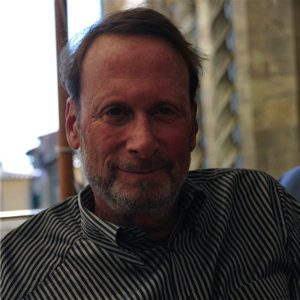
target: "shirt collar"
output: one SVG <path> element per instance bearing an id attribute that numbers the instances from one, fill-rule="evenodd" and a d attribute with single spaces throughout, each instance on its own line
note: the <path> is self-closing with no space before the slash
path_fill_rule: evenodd
<path id="1" fill-rule="evenodd" d="M 179 194 L 180 204 L 180 208 L 184 210 L 186 210 L 191 206 L 193 202 L 195 197 L 197 197 L 197 195 L 202 195 L 203 192 L 202 192 L 201 188 L 197 185 L 188 177 L 186 177 Z"/>
<path id="2" fill-rule="evenodd" d="M 182 195 L 182 199 L 186 199 L 183 201 L 187 201 L 186 206 L 186 214 L 185 223 L 189 223 L 191 227 L 198 235 L 201 230 L 201 223 L 203 208 L 206 202 L 207 197 L 201 186 L 200 182 L 195 183 L 189 175 L 188 175 L 185 181 L 181 190 Z"/>
<path id="3" fill-rule="evenodd" d="M 81 223 L 84 236 L 85 235 L 93 240 L 97 242 L 97 241 L 102 243 L 105 239 L 109 239 L 111 242 L 116 243 L 116 239 L 117 233 L 120 227 L 116 225 L 98 218 L 94 213 L 95 208 L 94 195 L 89 185 L 79 193 L 78 198 L 79 206 L 81 217 Z"/>

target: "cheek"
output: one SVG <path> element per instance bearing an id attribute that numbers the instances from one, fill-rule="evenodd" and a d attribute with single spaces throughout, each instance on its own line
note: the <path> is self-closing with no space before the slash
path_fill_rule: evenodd
<path id="1" fill-rule="evenodd" d="M 95 126 L 87 131 L 86 138 L 86 144 L 90 153 L 90 157 L 94 159 L 96 164 L 103 167 L 110 159 L 112 157 L 118 152 L 122 144 L 121 137 L 117 132 L 111 130 L 111 128 L 107 128 L 102 126 Z"/>
<path id="2" fill-rule="evenodd" d="M 167 132 L 164 136 L 164 138 L 165 139 L 161 138 L 162 144 L 165 144 L 167 149 L 164 149 L 168 152 L 167 155 L 172 158 L 176 160 L 182 160 L 189 156 L 190 152 L 190 144 L 191 137 L 190 139 L 191 134 L 187 131 L 176 130 Z"/>

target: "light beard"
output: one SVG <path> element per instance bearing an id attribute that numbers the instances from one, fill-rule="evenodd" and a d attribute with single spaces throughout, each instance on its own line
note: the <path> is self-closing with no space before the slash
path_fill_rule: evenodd
<path id="1" fill-rule="evenodd" d="M 166 163 L 159 159 L 155 162 L 143 161 L 137 164 L 127 163 L 110 164 L 108 167 L 109 173 L 105 178 L 99 175 L 95 167 L 83 158 L 84 172 L 97 198 L 103 201 L 113 210 L 119 214 L 125 214 L 148 213 L 158 215 L 174 206 L 181 186 L 185 177 L 181 178 L 177 176 L 172 175 L 172 165 L 170 162 Z M 142 168 L 154 168 L 162 165 L 166 167 L 167 179 L 164 181 L 159 180 L 139 181 L 120 181 L 118 177 L 119 168 L 130 170 Z"/>

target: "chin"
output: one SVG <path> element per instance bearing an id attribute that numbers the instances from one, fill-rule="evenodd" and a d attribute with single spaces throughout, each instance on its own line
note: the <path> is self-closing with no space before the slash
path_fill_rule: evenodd
<path id="1" fill-rule="evenodd" d="M 110 197 L 106 197 L 106 201 L 109 206 L 116 211 L 118 211 L 129 214 L 132 213 L 146 213 L 152 211 L 159 211 L 165 207 L 169 207 L 174 205 L 177 194 L 177 189 L 173 192 L 171 183 L 165 184 L 162 187 L 162 183 L 146 182 L 134 182 L 136 183 L 128 184 L 114 183 L 110 191 Z"/>

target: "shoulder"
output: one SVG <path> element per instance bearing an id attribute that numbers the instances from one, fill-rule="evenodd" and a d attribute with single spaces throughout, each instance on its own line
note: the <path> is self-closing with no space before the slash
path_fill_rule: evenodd
<path id="1" fill-rule="evenodd" d="M 29 291 L 34 285 L 42 280 L 58 265 L 63 261 L 69 249 L 74 242 L 80 235 L 80 213 L 79 211 L 77 197 L 72 197 L 43 211 L 29 219 L 19 227 L 6 235 L 2 241 L 1 250 L 2 254 L 1 258 L 2 262 L 1 266 L 2 270 L 2 291 L 3 295 L 8 295 L 12 292 L 18 297 Z"/>
<path id="2" fill-rule="evenodd" d="M 262 171 L 249 169 L 204 169 L 190 172 L 187 177 L 197 188 L 202 190 L 209 200 L 214 202 L 223 203 L 232 207 L 247 207 L 247 209 L 256 207 L 260 211 L 263 207 L 272 212 L 272 214 L 278 215 L 279 210 L 284 218 L 288 211 L 297 207 L 297 203 L 295 201 L 280 184 L 278 181 L 268 174 Z"/>
<path id="3" fill-rule="evenodd" d="M 12 240 L 17 240 L 20 242 L 30 237 L 30 235 L 33 239 L 36 233 L 42 231 L 43 233 L 43 237 L 47 236 L 47 232 L 57 232 L 61 226 L 64 226 L 69 223 L 74 223 L 78 222 L 79 213 L 78 212 L 78 206 L 77 197 L 71 197 L 67 199 L 46 209 L 35 215 L 30 218 L 21 225 L 7 234 L 4 238 L 2 244 L 5 245 Z"/>
<path id="4" fill-rule="evenodd" d="M 248 216 L 252 215 L 254 221 L 258 216 L 263 219 L 270 218 L 276 223 L 276 226 L 284 237 L 287 237 L 287 230 L 293 232 L 295 227 L 299 224 L 300 212 L 300 207 L 299 202 L 294 199 L 277 180 L 270 175 L 263 171 L 250 169 L 203 169 L 189 172 L 188 178 L 193 184 L 204 192 L 208 203 L 224 208 L 225 206 L 230 212 L 235 211 L 239 214 L 243 213 Z"/>
<path id="5" fill-rule="evenodd" d="M 274 182 L 275 180 L 273 177 L 263 171 L 251 169 L 243 169 L 221 168 L 213 168 L 209 169 L 201 169 L 188 172 L 188 178 L 193 182 L 200 185 L 207 184 L 216 184 L 221 183 L 231 185 L 237 185 L 238 183 L 243 184 L 241 183 L 256 184 L 260 183 L 263 184 L 270 184 L 270 182 Z"/>
<path id="6" fill-rule="evenodd" d="M 261 261 L 270 262 L 267 271 L 273 270 L 280 260 L 289 264 L 289 272 L 295 276 L 295 285 L 299 280 L 300 226 L 300 203 L 291 196 L 276 179 L 264 172 L 256 170 L 238 169 L 204 169 L 190 172 L 187 177 L 194 186 L 202 191 L 201 197 L 195 197 L 196 201 L 190 212 L 190 217 L 196 219 L 200 234 L 216 241 L 221 241 L 227 253 L 235 259 L 242 253 L 246 253 L 247 257 L 257 256 Z"/>

